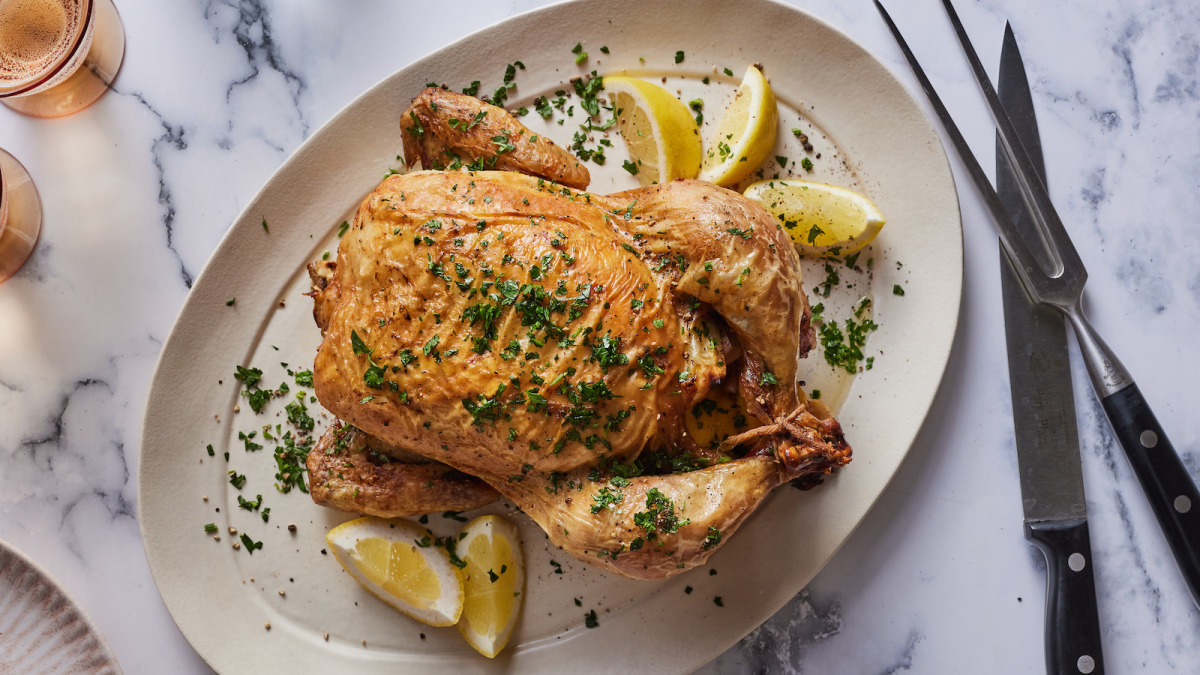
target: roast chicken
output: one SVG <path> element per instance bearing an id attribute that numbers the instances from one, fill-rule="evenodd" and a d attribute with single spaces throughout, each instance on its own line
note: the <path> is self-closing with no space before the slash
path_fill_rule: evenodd
<path id="1" fill-rule="evenodd" d="M 797 387 L 798 360 L 813 347 L 814 337 L 797 254 L 778 222 L 764 209 L 734 192 L 690 179 L 605 195 L 587 193 L 587 173 L 569 153 L 536 136 L 501 108 L 440 89 L 428 89 L 402 114 L 406 158 L 443 169 L 388 176 L 361 204 L 332 261 L 312 265 L 314 315 L 324 335 L 313 368 L 316 397 L 339 420 L 308 458 L 312 495 L 320 503 L 381 517 L 473 508 L 502 495 L 531 517 L 558 547 L 586 561 L 632 578 L 663 578 L 700 564 L 734 532 L 774 488 L 792 480 L 809 487 L 851 459 L 838 422 Z M 702 443 L 689 430 L 687 416 L 718 393 L 733 401 L 744 417 L 742 432 Z"/>

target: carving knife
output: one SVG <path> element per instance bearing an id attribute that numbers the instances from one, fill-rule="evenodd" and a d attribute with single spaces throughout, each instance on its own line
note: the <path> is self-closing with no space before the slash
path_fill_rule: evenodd
<path id="1" fill-rule="evenodd" d="M 1030 301 L 1005 250 L 1001 245 L 1001 281 L 1014 425 L 1025 522 L 1025 536 L 1044 553 L 1047 565 L 1045 645 L 1047 673 L 1103 673 L 1098 615 L 1065 323 L 1056 309 Z M 1043 159 L 1031 95 L 1018 47 L 1010 27 L 1006 25 L 1000 63 L 998 95 L 1039 177 L 1045 182 Z M 1028 243 L 1041 240 L 1001 141 L 997 137 L 996 192 L 1017 229 Z M 1050 264 L 1050 253 L 1041 246 L 1029 247 L 1042 264 Z"/>

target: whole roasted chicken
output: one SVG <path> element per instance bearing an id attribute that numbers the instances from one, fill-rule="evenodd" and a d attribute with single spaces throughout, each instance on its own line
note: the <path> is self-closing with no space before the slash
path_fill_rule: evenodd
<path id="1" fill-rule="evenodd" d="M 797 479 L 809 486 L 851 459 L 839 425 L 819 404 L 805 400 L 796 383 L 798 362 L 814 345 L 797 253 L 776 220 L 751 200 L 708 183 L 685 179 L 604 196 L 583 191 L 590 177 L 573 156 L 533 133 L 502 109 L 431 87 L 402 116 L 406 157 L 432 169 L 387 177 L 361 204 L 333 262 L 312 265 L 316 319 L 324 334 L 313 368 L 316 395 L 339 420 L 309 456 L 311 491 L 317 502 L 383 517 L 480 506 L 502 494 L 539 524 L 554 544 L 586 561 L 634 578 L 661 578 L 700 564 L 737 529 L 775 486 Z M 710 443 L 698 442 L 686 418 L 718 393 L 742 411 L 744 431 Z"/>

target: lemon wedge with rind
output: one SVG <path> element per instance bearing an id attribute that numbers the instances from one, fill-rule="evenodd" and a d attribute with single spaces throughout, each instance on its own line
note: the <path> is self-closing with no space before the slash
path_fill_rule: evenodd
<path id="1" fill-rule="evenodd" d="M 702 145 L 699 132 L 691 113 L 685 104 L 661 86 L 641 80 L 624 76 L 605 76 L 603 82 L 610 103 L 616 112 L 618 129 L 625 143 L 636 170 L 635 176 L 642 185 L 665 182 L 678 178 L 695 178 L 700 170 Z"/>
<path id="2" fill-rule="evenodd" d="M 778 122 L 777 102 L 768 81 L 756 67 L 749 66 L 733 100 L 716 126 L 715 133 L 709 147 L 703 156 L 699 178 L 729 188 L 743 181 L 767 159 L 775 145 Z"/>
<path id="3" fill-rule="evenodd" d="M 464 587 L 458 568 L 453 565 L 447 550 L 432 543 L 433 538 L 429 531 L 409 521 L 364 517 L 341 524 L 329 531 L 326 536 L 329 547 L 338 563 L 366 589 L 403 614 L 431 626 L 451 626 L 459 620 L 464 606 Z"/>
<path id="4" fill-rule="evenodd" d="M 507 644 L 520 614 L 525 594 L 525 567 L 519 532 L 513 524 L 497 516 L 487 515 L 472 520 L 461 530 L 456 550 L 466 565 L 462 572 L 465 589 L 465 604 L 457 628 L 472 647 L 488 658 L 494 658 Z"/>
<path id="5" fill-rule="evenodd" d="M 743 194 L 761 205 L 778 218 L 791 237 L 798 251 L 803 255 L 818 257 L 846 255 L 860 250 L 872 242 L 881 230 L 886 221 L 882 213 L 870 199 L 863 195 L 843 187 L 816 182 L 784 179 L 757 182 L 747 187 Z"/>

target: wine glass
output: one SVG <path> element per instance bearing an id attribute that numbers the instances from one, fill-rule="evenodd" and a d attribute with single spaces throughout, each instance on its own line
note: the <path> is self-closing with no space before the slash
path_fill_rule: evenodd
<path id="1" fill-rule="evenodd" d="M 32 253 L 41 229 L 42 213 L 39 195 L 27 171 L 10 153 L 0 149 L 0 282 L 4 281 L 20 269 Z"/>
<path id="2" fill-rule="evenodd" d="M 125 37 L 123 26 L 112 0 L 0 0 L 0 103 L 24 114 L 39 117 L 58 117 L 82 110 L 100 97 L 110 86 L 123 60 Z"/>

